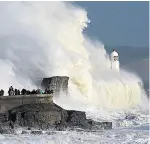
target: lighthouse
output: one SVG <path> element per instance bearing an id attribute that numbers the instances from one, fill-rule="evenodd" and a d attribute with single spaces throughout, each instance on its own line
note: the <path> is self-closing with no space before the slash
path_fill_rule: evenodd
<path id="1" fill-rule="evenodd" d="M 110 56 L 111 62 L 111 69 L 114 71 L 119 72 L 119 66 L 120 68 L 119 63 L 119 55 L 116 51 L 115 49 L 114 49 L 111 54 Z"/>

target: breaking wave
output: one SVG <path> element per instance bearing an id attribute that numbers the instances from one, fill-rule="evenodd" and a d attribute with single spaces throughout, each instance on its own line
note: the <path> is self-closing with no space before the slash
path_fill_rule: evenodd
<path id="1" fill-rule="evenodd" d="M 136 75 L 122 70 L 118 73 L 112 72 L 110 69 L 110 59 L 104 48 L 104 43 L 90 40 L 87 36 L 83 34 L 83 30 L 87 27 L 90 22 L 87 17 L 87 13 L 84 9 L 67 2 L 0 2 L 0 17 L 1 21 L 0 28 L 0 65 L 1 69 L 0 76 L 0 88 L 3 88 L 7 94 L 8 87 L 12 85 L 15 87 L 31 89 L 38 87 L 38 83 L 43 77 L 60 76 L 70 76 L 69 87 L 70 94 L 68 96 L 62 95 L 54 99 L 56 103 L 60 104 L 65 108 L 92 111 L 96 108 L 101 109 L 117 110 L 120 109 L 130 109 L 137 107 L 143 108 L 144 105 L 148 106 L 148 101 L 146 98 L 145 94 L 139 84 L 142 80 Z"/>

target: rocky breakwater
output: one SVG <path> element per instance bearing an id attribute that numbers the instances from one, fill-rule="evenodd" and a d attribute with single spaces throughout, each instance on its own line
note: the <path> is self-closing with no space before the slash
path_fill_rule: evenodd
<path id="1" fill-rule="evenodd" d="M 0 133 L 12 133 L 15 128 L 22 127 L 24 127 L 30 129 L 50 130 L 59 130 L 59 131 L 68 129 L 73 130 L 77 129 L 78 128 L 85 130 L 92 130 L 111 129 L 112 127 L 112 123 L 110 122 L 96 122 L 92 120 L 88 119 L 86 119 L 86 115 L 85 112 L 79 111 L 70 110 L 66 110 L 57 105 L 53 103 L 43 103 L 39 104 L 25 104 L 11 109 L 4 113 L 0 115 L 0 122 L 1 124 L 0 129 Z"/>
<path id="2" fill-rule="evenodd" d="M 61 91 L 66 93 L 67 95 L 68 89 L 68 82 L 69 78 L 68 77 L 64 77 L 56 76 L 57 77 L 45 78 L 43 79 L 42 83 L 42 87 L 45 89 L 52 90 L 54 94 L 50 95 L 48 94 L 42 95 L 44 94 L 37 95 L 11 96 L 6 97 L 4 96 L 0 98 L 0 133 L 12 133 L 18 128 L 33 129 L 39 130 L 38 129 L 42 130 L 37 132 L 39 133 L 43 130 L 60 130 L 58 131 L 65 130 L 90 130 L 96 131 L 94 130 L 111 129 L 112 127 L 112 123 L 110 122 L 97 122 L 90 119 L 87 119 L 86 116 L 85 112 L 72 110 L 66 110 L 62 108 L 54 103 L 53 102 L 52 97 L 59 95 Z"/>

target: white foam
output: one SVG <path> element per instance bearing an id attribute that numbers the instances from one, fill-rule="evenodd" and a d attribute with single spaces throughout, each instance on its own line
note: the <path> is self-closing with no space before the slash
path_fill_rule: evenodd
<path id="1" fill-rule="evenodd" d="M 116 129 L 118 130 L 108 131 L 90 132 L 81 132 L 71 131 L 57 132 L 53 132 L 53 134 L 51 135 L 42 134 L 40 135 L 32 135 L 28 134 L 22 135 L 18 134 L 14 135 L 0 135 L 0 138 L 1 144 L 5 144 L 9 143 L 14 144 L 18 144 L 22 143 L 29 144 L 86 144 L 100 144 L 98 143 L 105 144 L 116 144 L 123 143 L 127 144 L 128 143 L 137 144 L 148 143 L 148 130 L 142 130 L 134 129 L 136 130 L 130 129 Z"/>

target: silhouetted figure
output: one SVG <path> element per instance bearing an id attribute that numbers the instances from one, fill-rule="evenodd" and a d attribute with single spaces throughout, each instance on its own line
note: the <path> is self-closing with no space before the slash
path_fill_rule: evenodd
<path id="1" fill-rule="evenodd" d="M 37 89 L 36 92 L 36 94 L 40 94 L 40 89 Z"/>
<path id="2" fill-rule="evenodd" d="M 4 96 L 4 90 L 1 89 L 0 94 L 0 96 Z"/>
<path id="3" fill-rule="evenodd" d="M 50 94 L 53 94 L 53 90 L 52 91 L 51 89 Z"/>
<path id="4" fill-rule="evenodd" d="M 47 94 L 48 90 L 46 87 L 44 94 Z"/>
<path id="5" fill-rule="evenodd" d="M 8 93 L 10 97 L 11 96 L 14 95 L 14 91 L 12 85 L 9 89 Z"/>
<path id="6" fill-rule="evenodd" d="M 23 95 L 27 95 L 27 93 L 26 89 L 22 89 L 21 94 Z"/>
<path id="7" fill-rule="evenodd" d="M 18 91 L 19 90 L 15 89 L 15 95 L 18 95 Z"/>
<path id="8" fill-rule="evenodd" d="M 18 88 L 17 92 L 19 96 L 20 94 L 20 90 Z"/>
<path id="9" fill-rule="evenodd" d="M 31 93 L 32 94 L 36 94 L 36 90 L 34 88 Z"/>
<path id="10" fill-rule="evenodd" d="M 49 94 L 53 94 L 53 90 L 49 90 L 48 93 Z"/>
<path id="11" fill-rule="evenodd" d="M 52 94 L 53 92 L 53 90 L 50 90 L 46 88 L 44 94 Z"/>
<path id="12" fill-rule="evenodd" d="M 31 93 L 28 89 L 27 91 L 27 95 L 30 95 Z"/>
<path id="13" fill-rule="evenodd" d="M 51 91 L 49 90 L 48 89 L 47 94 L 50 94 Z"/>

